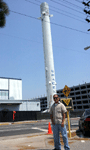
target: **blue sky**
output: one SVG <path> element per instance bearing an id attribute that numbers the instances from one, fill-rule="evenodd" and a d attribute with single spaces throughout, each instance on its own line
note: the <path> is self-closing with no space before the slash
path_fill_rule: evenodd
<path id="1" fill-rule="evenodd" d="M 51 24 L 52 43 L 53 47 L 55 74 L 57 84 L 56 89 L 62 89 L 66 85 L 70 87 L 81 84 L 90 82 L 90 48 L 86 52 L 84 49 L 85 47 L 90 45 L 90 31 L 86 31 L 90 28 L 90 23 L 86 22 L 85 19 L 87 15 L 82 11 L 85 7 L 81 2 L 83 1 L 81 0 L 45 0 L 47 1 L 41 0 L 13 0 L 15 1 L 9 0 L 3 0 L 7 3 L 10 10 L 10 14 L 6 18 L 6 25 L 4 28 L 0 28 L 0 77 L 21 78 L 22 80 L 22 87 L 23 99 L 29 99 L 46 95 L 45 76 L 44 61 L 43 46 L 42 31 L 41 20 L 36 19 L 41 16 L 40 11 L 40 4 L 43 2 L 48 2 L 50 10 L 50 14 L 54 14 L 52 18 L 50 18 Z"/>

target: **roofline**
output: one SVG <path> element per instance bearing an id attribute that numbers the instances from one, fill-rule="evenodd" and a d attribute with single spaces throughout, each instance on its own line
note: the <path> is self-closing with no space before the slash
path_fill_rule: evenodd
<path id="1" fill-rule="evenodd" d="M 14 78 L 6 77 L 0 77 L 0 79 L 8 79 L 19 80 L 23 80 L 19 78 Z"/>
<path id="2" fill-rule="evenodd" d="M 90 82 L 86 83 L 88 82 L 86 82 L 81 84 L 70 86 L 66 85 L 70 88 L 76 87 L 83 86 L 90 84 Z M 62 89 L 57 89 L 59 90 L 55 90 L 57 91 L 64 90 Z"/>
<path id="3" fill-rule="evenodd" d="M 15 103 L 19 102 L 17 103 L 30 102 L 40 102 L 40 100 L 39 99 L 29 100 L 11 100 L 7 99 L 9 100 L 2 99 L 4 100 L 0 100 L 0 103 Z"/>

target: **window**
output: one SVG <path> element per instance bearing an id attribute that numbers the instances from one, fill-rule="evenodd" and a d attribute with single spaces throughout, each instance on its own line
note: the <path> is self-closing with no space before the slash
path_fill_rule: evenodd
<path id="1" fill-rule="evenodd" d="M 74 106 L 74 109 L 76 109 L 76 106 Z"/>
<path id="2" fill-rule="evenodd" d="M 76 87 L 75 90 L 79 90 L 79 87 Z"/>
<path id="3" fill-rule="evenodd" d="M 81 99 L 81 97 L 79 96 L 77 96 L 76 99 Z"/>
<path id="4" fill-rule="evenodd" d="M 82 104 L 87 104 L 88 102 L 88 100 L 86 100 L 82 102 L 84 103 Z"/>
<path id="5" fill-rule="evenodd" d="M 71 91 L 74 91 L 73 87 L 72 89 L 71 87 Z"/>
<path id="6" fill-rule="evenodd" d="M 81 91 L 82 94 L 87 94 L 87 92 L 85 91 Z"/>
<path id="7" fill-rule="evenodd" d="M 0 93 L 0 99 L 3 100 L 1 99 L 5 100 L 3 99 L 8 99 L 8 95 L 9 91 L 7 91 L 1 90 Z"/>
<path id="8" fill-rule="evenodd" d="M 85 108 L 83 109 L 88 109 L 90 107 L 87 105 L 83 107 Z"/>
<path id="9" fill-rule="evenodd" d="M 85 86 L 81 86 L 81 89 L 85 89 L 87 87 Z"/>
<path id="10" fill-rule="evenodd" d="M 81 104 L 81 101 L 77 101 L 77 104 Z"/>
<path id="11" fill-rule="evenodd" d="M 82 99 L 86 99 L 87 98 L 87 94 L 86 96 L 82 96 Z"/>
<path id="12" fill-rule="evenodd" d="M 82 106 L 77 106 L 77 109 L 82 109 Z"/>
<path id="13" fill-rule="evenodd" d="M 80 95 L 80 92 L 76 92 L 76 95 Z"/>
<path id="14" fill-rule="evenodd" d="M 87 85 L 87 88 L 90 88 L 90 85 Z"/>

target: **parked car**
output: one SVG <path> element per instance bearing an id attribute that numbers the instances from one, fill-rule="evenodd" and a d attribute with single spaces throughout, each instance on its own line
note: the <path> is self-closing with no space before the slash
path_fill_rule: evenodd
<path id="1" fill-rule="evenodd" d="M 84 135 L 88 132 L 90 132 L 90 109 L 85 109 L 85 110 L 81 117 L 80 116 L 79 125 L 79 130 L 81 130 L 82 131 Z"/>

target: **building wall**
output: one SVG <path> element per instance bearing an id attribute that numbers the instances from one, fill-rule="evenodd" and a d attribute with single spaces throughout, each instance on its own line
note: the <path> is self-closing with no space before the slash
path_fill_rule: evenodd
<path id="1" fill-rule="evenodd" d="M 90 83 L 86 83 L 84 84 L 78 85 L 70 87 L 69 87 L 71 90 L 69 95 L 68 98 L 72 98 L 74 107 L 74 111 L 84 111 L 84 109 L 90 108 Z M 47 107 L 47 97 L 41 97 L 40 99 L 41 107 L 41 111 L 44 111 Z M 63 93 L 62 94 L 63 89 L 59 89 L 58 91 L 57 89 L 57 93 L 60 98 L 66 98 Z"/>
<path id="2" fill-rule="evenodd" d="M 9 79 L 9 99 L 14 100 L 14 99 L 17 100 L 22 100 L 22 80 L 17 80 Z"/>
<path id="3" fill-rule="evenodd" d="M 90 92 L 89 94 L 90 90 L 90 83 L 86 83 L 84 84 L 71 87 L 69 87 L 71 90 L 69 95 L 68 98 L 72 98 L 74 107 L 74 111 L 82 111 L 82 110 L 90 108 Z M 62 92 L 63 89 L 59 90 L 57 90 L 58 95 L 62 98 L 65 98 L 64 94 Z"/>
<path id="4" fill-rule="evenodd" d="M 1 101 L 0 99 L 0 111 L 40 111 L 41 109 L 40 105 L 40 101 L 39 100 L 35 101 L 37 100 L 34 101 L 26 100 L 20 100 L 18 104 L 17 104 L 15 100 L 15 102 L 10 100 L 6 103 L 6 101 L 5 100 Z"/>
<path id="5" fill-rule="evenodd" d="M 6 78 L 0 77 L 0 100 L 4 99 L 5 100 L 22 100 L 22 80 L 20 79 L 16 79 L 12 78 L 14 79 L 8 78 Z"/>
<path id="6" fill-rule="evenodd" d="M 19 111 L 40 111 L 41 110 L 40 105 L 40 101 L 34 101 L 26 100 L 22 102 L 23 103 L 19 105 Z"/>
<path id="7" fill-rule="evenodd" d="M 19 111 L 19 105 L 15 104 L 17 105 L 13 105 L 5 104 L 3 105 L 2 103 L 0 106 L 0 111 Z"/>
<path id="8" fill-rule="evenodd" d="M 6 111 L 4 110 L 12 111 L 16 110 L 14 111 L 40 111 L 41 109 L 40 104 L 40 100 L 36 99 L 38 100 L 22 100 L 22 80 L 20 79 L 12 78 L 8 78 L 0 77 L 0 111 Z"/>
<path id="9" fill-rule="evenodd" d="M 47 97 L 40 97 L 42 98 L 38 98 L 40 99 L 41 111 L 43 111 L 47 109 Z"/>
<path id="10" fill-rule="evenodd" d="M 36 111 L 16 111 L 15 116 L 15 120 L 14 121 L 22 121 L 27 120 L 25 121 L 30 120 L 37 120 L 41 119 L 41 117 L 40 112 Z M 13 111 L 0 111 L 0 122 L 13 122 L 13 115 Z"/>

